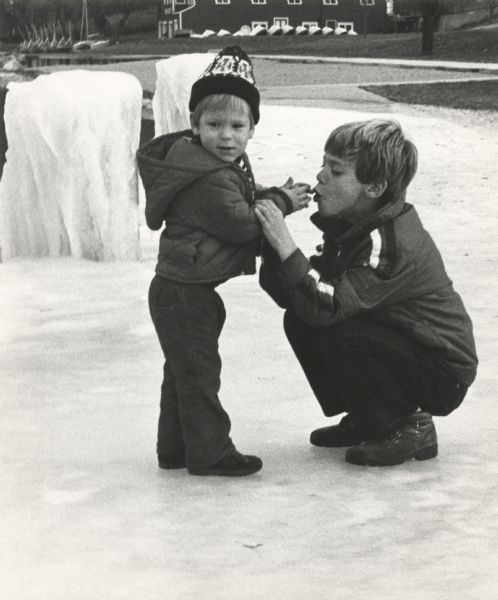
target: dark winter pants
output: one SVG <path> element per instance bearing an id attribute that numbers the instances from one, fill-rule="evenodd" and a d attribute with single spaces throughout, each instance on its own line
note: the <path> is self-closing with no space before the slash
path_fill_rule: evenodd
<path id="1" fill-rule="evenodd" d="M 421 408 L 435 415 L 446 415 L 457 407 L 463 399 L 468 388 L 460 384 L 444 371 L 420 348 L 409 339 L 396 330 L 362 319 L 351 319 L 330 327 L 312 328 L 288 310 L 284 318 L 284 326 L 287 337 L 322 408 L 325 415 L 331 416 L 344 412 L 349 413 L 358 427 L 364 432 L 367 437 L 384 435 L 392 431 L 398 421 Z"/>
<path id="2" fill-rule="evenodd" d="M 164 376 L 162 384 L 157 446 L 158 455 L 177 456 L 185 453 L 187 466 L 191 468 L 201 468 L 216 462 L 234 447 L 229 435 L 231 425 L 229 417 L 221 405 L 218 396 L 220 385 L 221 361 L 218 350 L 218 341 L 226 316 L 223 302 L 212 284 L 180 284 L 155 275 L 149 290 L 149 306 L 152 319 L 165 357 Z"/>

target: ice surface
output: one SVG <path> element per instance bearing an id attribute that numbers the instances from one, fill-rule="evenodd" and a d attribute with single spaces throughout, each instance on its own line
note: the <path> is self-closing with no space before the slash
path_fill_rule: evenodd
<path id="1" fill-rule="evenodd" d="M 156 62 L 157 83 L 152 105 L 155 123 L 155 136 L 190 128 L 188 104 L 192 85 L 214 58 L 213 53 L 194 53 L 179 55 Z"/>
<path id="2" fill-rule="evenodd" d="M 57 256 L 66 255 L 97 260 L 122 259 L 138 259 L 140 251 L 138 232 L 138 192 L 135 153 L 139 143 L 141 119 L 142 91 L 139 80 L 127 73 L 74 70 L 43 75 L 31 82 L 10 83 L 5 108 L 5 120 L 8 143 L 7 160 L 0 186 L 0 245 L 3 260 L 21 256 Z"/>
<path id="3" fill-rule="evenodd" d="M 498 125 L 478 127 L 468 114 L 452 111 L 458 121 L 442 118 L 440 110 L 407 109 L 407 114 L 390 113 L 412 136 L 419 149 L 420 167 L 408 194 L 443 253 L 448 270 L 473 319 L 480 362 L 477 379 L 461 407 L 447 418 L 435 418 L 440 447 L 437 459 L 386 468 L 364 468 L 344 463 L 344 450 L 310 447 L 309 431 L 336 421 L 324 418 L 283 332 L 281 311 L 259 288 L 256 275 L 236 278 L 219 287 L 228 315 L 219 345 L 223 362 L 221 399 L 232 420 L 232 438 L 241 451 L 261 455 L 264 470 L 249 478 L 195 478 L 184 471 L 159 471 L 155 459 L 155 441 L 163 358 L 147 308 L 147 289 L 154 272 L 159 232 L 142 233 L 143 262 L 96 263 L 63 258 L 10 261 L 0 266 L 0 343 L 3 351 L 0 372 L 0 462 L 1 600 L 496 600 L 498 552 L 498 460 L 495 453 L 498 434 L 497 353 L 498 212 L 496 208 Z M 327 132 L 339 123 L 371 117 L 377 113 L 263 105 L 261 121 L 248 148 L 257 181 L 267 184 L 282 182 L 290 175 L 312 184 L 321 164 Z M 308 222 L 312 207 L 287 218 L 298 245 L 308 254 L 320 240 L 320 232 Z"/>

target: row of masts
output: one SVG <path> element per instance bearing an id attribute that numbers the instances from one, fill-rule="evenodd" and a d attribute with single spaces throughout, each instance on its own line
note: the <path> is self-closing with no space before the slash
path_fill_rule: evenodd
<path id="1" fill-rule="evenodd" d="M 18 31 L 23 39 L 18 50 L 23 53 L 53 52 L 73 50 L 74 43 L 73 38 L 72 23 L 68 22 L 65 26 L 59 21 L 54 23 L 37 26 L 33 24 L 27 25 Z M 80 42 L 84 42 L 88 41 L 89 34 L 88 17 L 88 5 L 87 0 L 83 0 L 81 25 L 80 32 Z"/>

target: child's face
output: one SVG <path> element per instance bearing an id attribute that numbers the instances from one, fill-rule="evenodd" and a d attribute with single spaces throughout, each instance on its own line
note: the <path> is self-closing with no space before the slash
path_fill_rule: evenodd
<path id="1" fill-rule="evenodd" d="M 224 162 L 234 162 L 245 150 L 249 140 L 253 137 L 254 131 L 249 116 L 249 106 L 245 107 L 240 111 L 205 110 L 201 115 L 197 127 L 192 123 L 192 129 L 194 134 L 199 136 L 203 147 L 209 152 Z"/>
<path id="2" fill-rule="evenodd" d="M 360 183 L 356 177 L 354 163 L 325 152 L 323 165 L 317 176 L 317 184 L 314 189 L 316 193 L 313 199 L 317 202 L 319 213 L 325 217 L 337 216 L 351 223 L 357 222 L 372 211 L 372 203 L 368 202 L 367 191 L 368 185 Z"/>

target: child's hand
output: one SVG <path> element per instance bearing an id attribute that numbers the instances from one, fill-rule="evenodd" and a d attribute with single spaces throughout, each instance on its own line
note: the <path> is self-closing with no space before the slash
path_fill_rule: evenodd
<path id="1" fill-rule="evenodd" d="M 291 201 L 294 211 L 300 210 L 308 207 L 310 200 L 311 186 L 305 183 L 298 182 L 294 183 L 293 178 L 289 177 L 287 181 L 279 188 L 288 196 Z"/>
<path id="2" fill-rule="evenodd" d="M 267 240 L 279 255 L 280 259 L 283 261 L 295 251 L 297 247 L 288 229 L 281 211 L 275 205 L 271 200 L 264 199 L 256 201 L 255 212 L 262 225 L 263 232 Z"/>

